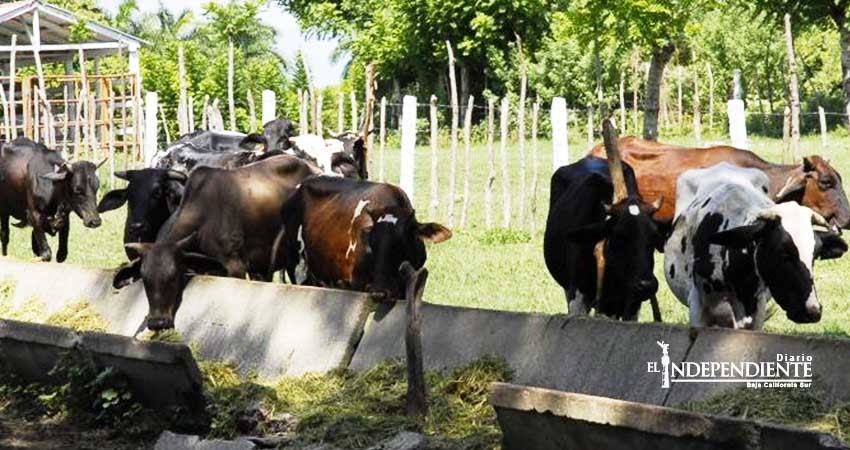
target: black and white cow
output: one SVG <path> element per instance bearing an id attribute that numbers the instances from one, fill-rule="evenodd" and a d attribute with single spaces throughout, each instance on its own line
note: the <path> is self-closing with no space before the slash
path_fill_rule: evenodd
<path id="1" fill-rule="evenodd" d="M 695 326 L 717 326 L 733 328 L 762 329 L 765 320 L 766 304 L 772 296 L 791 320 L 798 323 L 812 323 L 821 320 L 822 309 L 817 297 L 813 276 L 813 260 L 840 257 L 849 247 L 838 235 L 814 230 L 813 224 L 828 226 L 822 216 L 794 202 L 776 204 L 767 195 L 770 181 L 762 171 L 721 163 L 709 168 L 689 170 L 680 176 L 677 183 L 677 210 L 672 233 L 665 246 L 665 275 L 671 290 L 681 302 L 690 308 L 690 325 Z"/>

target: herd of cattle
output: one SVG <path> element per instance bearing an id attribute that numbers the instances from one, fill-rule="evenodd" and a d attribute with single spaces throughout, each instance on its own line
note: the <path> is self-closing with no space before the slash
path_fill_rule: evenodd
<path id="1" fill-rule="evenodd" d="M 141 279 L 149 302 L 147 327 L 152 330 L 171 328 L 187 282 L 193 275 L 204 274 L 270 281 L 279 270 L 291 282 L 366 291 L 377 301 L 403 298 L 406 283 L 398 269 L 404 261 L 420 269 L 427 259 L 424 241 L 441 242 L 451 238 L 451 231 L 437 223 L 420 223 L 406 194 L 393 184 L 368 182 L 363 135 L 349 133 L 329 139 L 313 135 L 296 135 L 290 120 L 278 119 L 265 124 L 263 134 L 202 131 L 189 134 L 157 153 L 145 169 L 116 172 L 116 176 L 127 181 L 127 187 L 109 192 L 97 203 L 99 163 L 65 160 L 60 153 L 23 137 L 0 146 L 0 239 L 4 256 L 8 250 L 10 217 L 17 227 L 32 226 L 32 252 L 46 262 L 53 258 L 45 235 L 59 235 L 58 262 L 68 257 L 69 214 L 74 211 L 90 229 L 100 226 L 100 214 L 128 205 L 123 240 L 128 261 L 117 271 L 113 283 L 119 289 Z M 824 159 L 813 155 L 798 165 L 774 165 L 747 151 L 726 147 L 687 149 L 626 137 L 614 144 L 595 146 L 585 158 L 557 170 L 552 178 L 549 214 L 544 239 L 544 258 L 549 271 L 566 292 L 569 314 L 596 313 L 624 320 L 636 320 L 642 302 L 653 301 L 659 286 L 653 272 L 655 251 L 664 252 L 664 273 L 671 290 L 690 311 L 692 325 L 761 329 L 768 300 L 773 297 L 793 322 L 817 322 L 822 315 L 813 280 L 814 259 L 840 258 L 848 249 L 839 232 L 850 225 L 850 209 L 837 172 Z"/>
<path id="2" fill-rule="evenodd" d="M 801 164 L 783 165 L 769 163 L 750 152 L 726 146 L 703 148 L 682 148 L 629 137 L 613 140 L 616 145 L 597 145 L 581 160 L 558 169 L 552 178 L 550 208 L 544 240 L 544 255 L 549 272 L 565 290 L 570 314 L 585 314 L 592 309 L 611 317 L 635 321 L 642 302 L 654 299 L 659 285 L 653 273 L 654 251 L 664 252 L 664 274 L 672 293 L 689 309 L 691 325 L 761 329 L 765 321 L 767 302 L 773 297 L 792 322 L 803 323 L 819 322 L 822 312 L 814 284 L 813 261 L 840 257 L 849 249 L 839 233 L 850 224 L 850 210 L 840 175 L 820 156 L 805 157 Z"/>

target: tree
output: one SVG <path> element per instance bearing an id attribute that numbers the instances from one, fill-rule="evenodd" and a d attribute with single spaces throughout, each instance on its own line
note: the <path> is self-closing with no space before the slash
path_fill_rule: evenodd
<path id="1" fill-rule="evenodd" d="M 756 0 L 755 4 L 760 8 L 770 13 L 772 18 L 780 22 L 786 13 L 790 14 L 795 26 L 814 26 L 825 23 L 832 23 L 837 29 L 839 33 L 839 43 L 841 51 L 842 88 L 844 96 L 844 104 L 850 103 L 850 20 L 848 20 L 848 11 L 850 11 L 850 0 Z"/>
<path id="2" fill-rule="evenodd" d="M 644 0 L 577 0 L 570 5 L 569 12 L 574 31 L 585 47 L 598 42 L 618 42 L 622 45 L 637 46 L 648 50 L 650 58 L 650 67 L 646 82 L 644 106 L 644 139 L 656 139 L 658 135 L 658 120 L 660 87 L 664 69 L 677 47 L 687 44 L 686 31 L 696 12 L 712 9 L 715 4 L 714 0 L 673 0 L 662 2 L 652 2 Z"/>

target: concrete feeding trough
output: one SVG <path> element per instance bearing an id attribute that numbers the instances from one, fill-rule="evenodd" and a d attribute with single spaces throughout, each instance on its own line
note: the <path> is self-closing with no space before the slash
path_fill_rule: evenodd
<path id="1" fill-rule="evenodd" d="M 490 403 L 495 408 L 503 435 L 503 450 L 587 450 L 610 449 L 649 450 L 818 450 L 848 449 L 836 439 L 828 434 L 744 420 L 695 413 L 659 406 L 600 397 L 503 383 L 495 383 L 491 386 Z"/>
<path id="2" fill-rule="evenodd" d="M 202 390 L 202 376 L 188 346 L 173 343 L 140 341 L 127 337 L 103 333 L 79 332 L 66 328 L 6 320 L 0 320 L 0 359 L 5 367 L 26 381 L 48 383 L 61 380 L 51 380 L 50 371 L 62 357 L 69 352 L 78 351 L 93 362 L 98 369 L 109 367 L 126 378 L 133 393 L 144 406 L 160 409 L 176 406 L 183 407 L 191 413 L 202 414 L 204 405 Z"/>

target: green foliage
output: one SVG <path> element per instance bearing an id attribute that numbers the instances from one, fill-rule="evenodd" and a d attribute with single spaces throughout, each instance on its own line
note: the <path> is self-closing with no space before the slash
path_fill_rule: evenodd
<path id="1" fill-rule="evenodd" d="M 513 229 L 503 229 L 499 228 L 486 231 L 479 236 L 478 240 L 482 245 L 493 246 L 501 245 L 522 244 L 527 243 L 531 241 L 531 234 L 525 231 Z"/>

